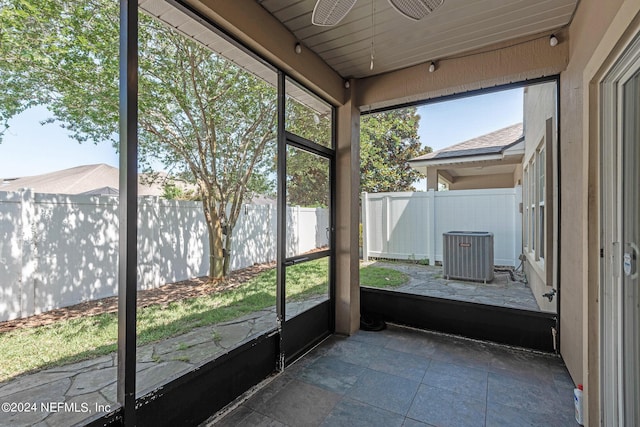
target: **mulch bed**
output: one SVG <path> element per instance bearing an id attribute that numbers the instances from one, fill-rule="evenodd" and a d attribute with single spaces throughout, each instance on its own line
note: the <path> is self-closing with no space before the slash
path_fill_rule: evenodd
<path id="1" fill-rule="evenodd" d="M 137 307 L 140 308 L 158 304 L 166 305 L 172 302 L 185 299 L 205 296 L 214 293 L 235 288 L 263 272 L 275 268 L 276 263 L 258 264 L 232 272 L 224 279 L 211 281 L 207 276 L 182 281 L 164 285 L 158 288 L 138 291 L 137 296 Z M 118 297 L 114 296 L 97 300 L 89 301 L 75 305 L 49 311 L 45 313 L 24 318 L 0 322 L 0 334 L 19 328 L 27 328 L 45 325 L 60 321 L 101 314 L 117 312 Z"/>

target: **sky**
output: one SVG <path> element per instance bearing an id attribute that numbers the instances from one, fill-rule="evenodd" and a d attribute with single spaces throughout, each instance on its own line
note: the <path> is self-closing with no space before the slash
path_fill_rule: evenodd
<path id="1" fill-rule="evenodd" d="M 494 131 L 523 121 L 523 89 L 519 88 L 470 97 L 460 98 L 449 101 L 444 101 L 418 107 L 418 112 L 421 117 L 419 129 L 420 142 L 424 145 L 429 146 L 435 151 Z"/>
<path id="2" fill-rule="evenodd" d="M 82 165 L 104 163 L 117 167 L 119 162 L 115 148 L 108 142 L 96 144 L 86 142 L 81 144 L 69 137 L 70 133 L 55 123 L 42 125 L 39 123 L 53 115 L 44 107 L 40 106 L 29 109 L 12 119 L 0 143 L 0 178 L 7 178 L 36 175 Z"/>
<path id="3" fill-rule="evenodd" d="M 104 163 L 118 167 L 118 156 L 113 146 L 108 142 L 96 144 L 87 142 L 81 144 L 71 139 L 68 132 L 56 123 L 41 125 L 40 122 L 52 116 L 44 107 L 34 107 L 11 120 L 0 145 L 0 178 L 8 178 L 41 174 L 81 165 Z M 502 128 L 522 121 L 522 89 L 513 89 L 483 95 L 433 103 L 417 108 L 420 115 L 419 135 L 422 144 L 431 147 L 434 151 Z"/>

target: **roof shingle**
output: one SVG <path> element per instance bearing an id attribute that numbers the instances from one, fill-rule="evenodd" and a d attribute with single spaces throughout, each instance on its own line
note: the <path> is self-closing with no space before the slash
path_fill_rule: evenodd
<path id="1" fill-rule="evenodd" d="M 84 165 L 39 175 L 22 177 L 5 181 L 0 187 L 0 191 L 16 191 L 23 188 L 31 188 L 37 193 L 62 194 L 85 194 L 90 195 L 103 194 L 116 194 L 119 187 L 119 169 L 106 164 L 94 164 L 92 165 Z M 158 196 L 163 194 L 162 182 L 151 183 L 147 180 L 139 179 L 138 192 L 139 196 L 151 195 Z"/>
<path id="2" fill-rule="evenodd" d="M 430 160 L 463 157 L 500 153 L 510 146 L 522 140 L 523 136 L 523 123 L 518 123 L 478 137 L 445 148 L 428 154 L 411 159 L 411 161 Z"/>

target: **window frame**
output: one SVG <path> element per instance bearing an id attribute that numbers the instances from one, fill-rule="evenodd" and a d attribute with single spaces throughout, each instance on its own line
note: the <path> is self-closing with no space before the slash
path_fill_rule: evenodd
<path id="1" fill-rule="evenodd" d="M 546 191 L 546 150 L 545 139 L 542 138 L 523 170 L 523 247 L 528 254 L 536 261 L 544 266 L 547 225 L 547 215 L 545 211 Z"/>
<path id="2" fill-rule="evenodd" d="M 538 250 L 536 253 L 536 259 L 544 262 L 545 252 L 546 217 L 545 212 L 546 186 L 546 175 L 545 171 L 546 165 L 546 152 L 543 138 L 540 143 L 536 152 L 536 156 L 538 157 L 538 170 L 536 183 L 538 184 L 537 193 L 538 214 L 536 220 L 538 224 L 537 230 Z"/>
<path id="3" fill-rule="evenodd" d="M 528 249 L 529 247 L 529 212 L 530 210 L 528 201 L 529 193 L 528 187 L 529 183 L 529 170 L 528 165 L 525 165 L 523 172 L 523 223 L 523 248 Z"/>
<path id="4" fill-rule="evenodd" d="M 529 251 L 535 255 L 537 245 L 536 238 L 537 223 L 536 218 L 536 201 L 535 197 L 536 191 L 537 171 L 536 166 L 536 157 L 537 153 L 534 154 L 529 162 L 529 167 L 530 171 L 529 176 L 529 192 L 528 203 L 530 208 L 529 225 Z"/>

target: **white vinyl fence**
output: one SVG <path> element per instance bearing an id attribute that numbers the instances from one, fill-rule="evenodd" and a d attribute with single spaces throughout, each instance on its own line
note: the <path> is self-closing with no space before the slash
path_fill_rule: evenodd
<path id="1" fill-rule="evenodd" d="M 414 192 L 362 194 L 363 252 L 364 260 L 369 257 L 399 259 L 428 260 L 432 264 L 436 261 L 442 261 L 443 233 L 451 231 L 473 231 L 492 232 L 494 236 L 494 261 L 495 265 L 516 266 L 519 262 L 519 256 L 522 251 L 522 221 L 519 206 L 521 202 L 521 188 L 517 187 L 512 189 L 496 189 Z"/>
<path id="2" fill-rule="evenodd" d="M 33 193 L 29 190 L 15 192 L 0 192 L 0 321 L 24 317 L 77 303 L 116 295 L 118 286 L 118 197 L 109 196 L 58 195 Z M 174 282 L 208 274 L 209 251 L 206 225 L 200 202 L 170 201 L 154 197 L 139 198 L 138 215 L 138 289 L 148 289 Z M 276 207 L 269 205 L 245 205 L 233 233 L 231 264 L 232 271 L 258 263 L 270 262 L 276 259 Z M 302 253 L 327 245 L 328 214 L 326 209 L 291 207 L 288 209 L 287 251 L 289 255 Z"/>

